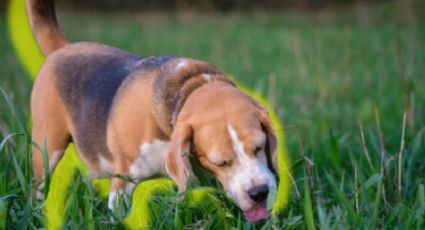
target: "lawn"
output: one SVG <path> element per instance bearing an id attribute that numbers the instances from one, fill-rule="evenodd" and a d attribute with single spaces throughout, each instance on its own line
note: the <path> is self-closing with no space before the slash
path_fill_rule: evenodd
<path id="1" fill-rule="evenodd" d="M 71 41 L 91 40 L 121 48 L 144 56 L 163 55 L 185 56 L 208 61 L 236 80 L 269 99 L 284 124 L 290 154 L 292 171 L 295 183 L 292 188 L 290 202 L 284 213 L 277 218 L 253 224 L 244 221 L 239 210 L 222 198 L 227 215 L 223 223 L 217 223 L 217 216 L 208 217 L 195 211 L 181 209 L 176 201 L 159 195 L 155 201 L 154 228 L 217 228 L 221 224 L 241 229 L 281 228 L 310 229 L 314 228 L 329 229 L 425 229 L 425 29 L 425 5 L 422 1 L 394 2 L 368 6 L 356 5 L 347 8 L 339 7 L 314 11 L 289 10 L 282 13 L 242 12 L 227 14 L 164 13 L 129 14 L 118 13 L 77 13 L 64 10 L 59 10 L 59 21 L 66 36 Z M 29 115 L 29 100 L 32 83 L 15 56 L 5 28 L 4 16 L 0 17 L 0 86 L 6 93 L 0 97 L 0 228 L 13 229 L 39 228 L 43 226 L 43 202 L 31 197 L 30 139 L 27 122 Z M 108 221 L 112 218 L 105 202 L 93 194 L 93 190 L 84 178 L 76 177 L 69 203 L 68 228 L 116 228 L 120 223 Z M 403 115 L 406 110 L 407 115 L 404 123 Z M 90 212 L 93 218 L 86 218 Z"/>

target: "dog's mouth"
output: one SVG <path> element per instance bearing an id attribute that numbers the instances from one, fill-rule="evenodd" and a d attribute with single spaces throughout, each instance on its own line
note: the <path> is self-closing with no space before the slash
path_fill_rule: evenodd
<path id="1" fill-rule="evenodd" d="M 243 212 L 244 217 L 250 222 L 256 222 L 265 219 L 269 217 L 269 214 L 267 210 L 266 203 L 267 202 L 261 202 L 263 203 L 259 203 L 258 205 L 251 209 Z"/>

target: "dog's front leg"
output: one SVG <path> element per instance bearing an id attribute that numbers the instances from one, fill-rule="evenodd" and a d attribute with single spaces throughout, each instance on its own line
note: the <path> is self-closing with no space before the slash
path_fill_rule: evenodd
<path id="1" fill-rule="evenodd" d="M 125 180 L 124 179 L 119 177 L 119 175 L 125 176 L 127 173 L 121 165 L 114 165 L 113 174 L 115 175 L 111 178 L 110 185 L 110 189 L 108 201 L 108 208 L 118 217 L 122 217 L 125 215 L 125 211 L 122 207 L 127 206 L 128 208 L 129 203 L 129 199 L 125 193 L 125 189 L 129 183 Z"/>

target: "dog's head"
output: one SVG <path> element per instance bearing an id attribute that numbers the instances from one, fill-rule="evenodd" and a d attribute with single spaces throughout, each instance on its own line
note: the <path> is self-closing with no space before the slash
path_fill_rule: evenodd
<path id="1" fill-rule="evenodd" d="M 224 190 L 228 195 L 243 211 L 246 218 L 250 221 L 256 221 L 268 217 L 266 206 L 266 201 L 269 191 L 276 189 L 276 182 L 274 174 L 277 170 L 276 163 L 277 139 L 266 110 L 259 105 L 251 98 L 231 86 L 221 83 L 213 83 L 202 87 L 193 93 L 187 100 L 180 114 L 171 137 L 170 149 L 166 161 L 167 172 L 177 184 L 180 191 L 184 191 L 189 179 L 193 174 L 187 153 L 191 152 L 197 159 L 201 166 L 216 176 L 218 180 L 222 185 Z"/>

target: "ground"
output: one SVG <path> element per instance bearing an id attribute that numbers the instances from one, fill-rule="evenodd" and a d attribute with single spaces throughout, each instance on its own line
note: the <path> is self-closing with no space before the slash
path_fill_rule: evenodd
<path id="1" fill-rule="evenodd" d="M 243 220 L 239 211 L 228 202 L 224 202 L 228 212 L 225 223 L 240 229 L 281 228 L 300 228 L 345 229 L 349 228 L 376 229 L 401 229 L 424 228 L 425 190 L 425 19 L 424 4 L 420 1 L 410 1 L 410 5 L 395 1 L 376 5 L 355 5 L 348 8 L 335 7 L 311 12 L 289 10 L 281 13 L 243 12 L 227 14 L 163 13 L 132 14 L 116 13 L 77 13 L 63 10 L 59 12 L 60 24 L 70 41 L 90 40 L 108 44 L 145 56 L 156 55 L 169 55 L 184 56 L 208 61 L 239 82 L 253 89 L 270 100 L 285 126 L 295 184 L 291 193 L 291 200 L 285 212 L 277 219 L 250 224 Z M 42 226 L 42 202 L 32 199 L 30 191 L 29 140 L 27 121 L 29 114 L 29 98 L 32 83 L 16 58 L 6 33 L 4 17 L 0 18 L 0 86 L 5 92 L 0 101 L 0 229 L 4 226 L 9 229 L 37 228 Z M 110 215 L 103 200 L 93 195 L 84 179 L 77 178 L 73 190 L 74 198 L 69 203 L 69 228 L 88 227 L 87 222 L 80 222 L 87 210 L 92 210 L 94 221 L 89 223 L 98 228 L 115 228 L 117 223 L 109 223 Z M 176 226 L 213 228 L 215 217 L 208 218 L 189 210 L 175 214 L 180 207 L 171 201 L 158 199 L 156 204 L 160 207 L 154 214 L 157 223 L 154 228 L 172 228 Z M 406 110 L 407 114 L 404 136 L 405 144 L 401 149 L 403 122 L 403 115 Z M 181 223 L 175 220 L 177 215 L 183 215 Z M 171 203 L 172 208 L 164 208 Z"/>

